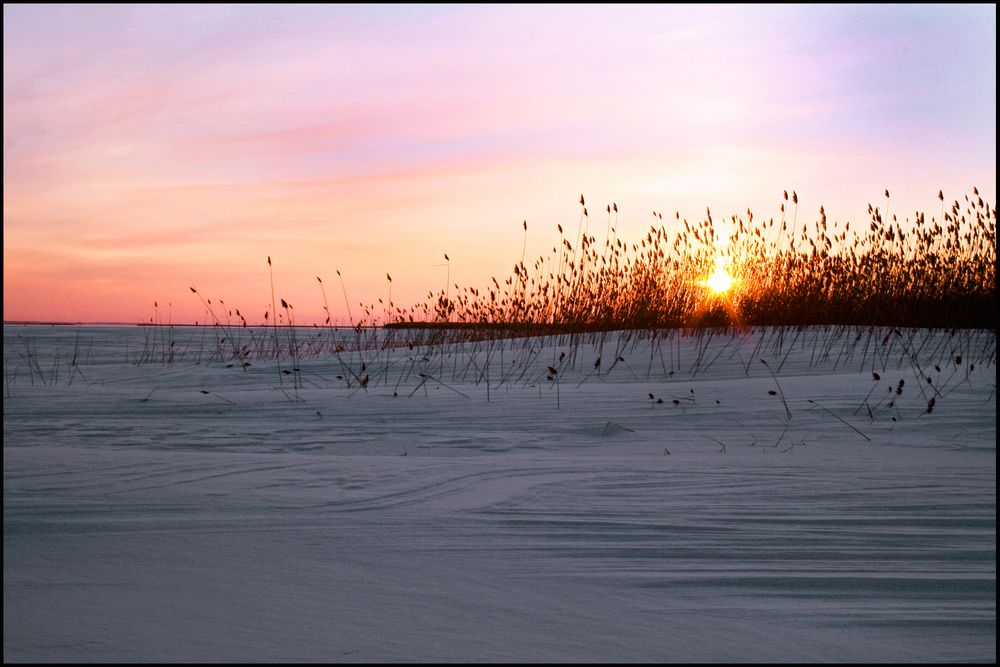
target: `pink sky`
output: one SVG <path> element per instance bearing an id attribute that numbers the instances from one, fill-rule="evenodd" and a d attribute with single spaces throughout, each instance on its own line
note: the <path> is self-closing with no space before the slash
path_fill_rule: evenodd
<path id="1" fill-rule="evenodd" d="M 322 276 L 336 321 L 347 322 L 336 271 L 342 272 L 353 306 L 387 297 L 386 272 L 393 276 L 393 301 L 408 307 L 445 284 L 444 252 L 451 256 L 451 282 L 478 287 L 508 275 L 523 246 L 522 220 L 528 221 L 528 257 L 546 252 L 556 241 L 556 224 L 575 228 L 582 192 L 600 229 L 605 205 L 617 201 L 624 236 L 644 234 L 652 209 L 700 220 L 707 206 L 719 217 L 752 209 L 758 218 L 777 216 L 782 190 L 796 190 L 807 220 L 824 204 L 830 220 L 866 220 L 866 207 L 890 189 L 893 212 L 938 211 L 937 191 L 958 200 L 974 186 L 995 203 L 996 161 L 996 10 L 994 5 L 835 6 L 4 6 L 4 320 L 149 322 L 155 301 L 176 322 L 205 321 L 204 308 L 189 287 L 258 319 L 270 305 L 267 258 L 272 257 L 277 296 L 294 304 L 299 322 L 323 321 L 322 298 L 315 276 Z"/>

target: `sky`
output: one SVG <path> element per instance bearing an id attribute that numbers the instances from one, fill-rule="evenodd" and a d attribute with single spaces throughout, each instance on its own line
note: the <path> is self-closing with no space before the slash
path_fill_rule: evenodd
<path id="1" fill-rule="evenodd" d="M 938 190 L 959 201 L 975 187 L 996 205 L 996 5 L 556 5 L 270 5 L 74 6 L 4 4 L 4 320 L 98 322 L 207 321 L 200 295 L 259 322 L 275 294 L 292 305 L 298 323 L 324 322 L 321 277 L 334 323 L 347 323 L 344 292 L 353 307 L 388 299 L 407 308 L 452 283 L 478 288 L 508 276 L 526 244 L 528 259 L 549 252 L 558 241 L 557 224 L 576 229 L 583 194 L 594 230 L 604 234 L 607 204 L 618 204 L 620 236 L 644 237 L 653 210 L 697 220 L 753 211 L 757 220 L 778 216 L 784 190 L 797 192 L 802 215 L 815 218 L 822 204 L 830 221 L 867 221 L 867 205 L 890 191 L 890 212 L 939 211 Z"/>

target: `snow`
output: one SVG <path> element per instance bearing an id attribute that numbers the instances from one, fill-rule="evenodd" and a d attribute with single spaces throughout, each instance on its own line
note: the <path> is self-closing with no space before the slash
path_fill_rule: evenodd
<path id="1" fill-rule="evenodd" d="M 4 661 L 541 661 L 792 661 L 993 662 L 996 656 L 996 338 L 993 332 L 838 329 L 622 334 L 352 350 L 353 332 L 307 332 L 311 336 L 339 335 L 348 350 L 303 356 L 300 387 L 271 360 L 254 355 L 248 368 L 213 353 L 216 330 L 186 328 L 6 326 L 4 330 Z"/>

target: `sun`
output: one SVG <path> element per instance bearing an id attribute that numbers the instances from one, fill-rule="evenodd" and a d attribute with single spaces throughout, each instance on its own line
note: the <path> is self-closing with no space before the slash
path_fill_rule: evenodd
<path id="1" fill-rule="evenodd" d="M 710 289 L 716 295 L 723 295 L 731 289 L 734 283 L 732 276 L 726 271 L 724 258 L 718 258 L 716 261 L 716 267 L 712 274 L 704 281 L 704 285 Z"/>

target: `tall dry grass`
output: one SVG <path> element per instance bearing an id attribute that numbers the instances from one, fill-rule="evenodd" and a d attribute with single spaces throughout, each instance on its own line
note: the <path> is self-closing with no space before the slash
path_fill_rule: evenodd
<path id="1" fill-rule="evenodd" d="M 484 288 L 450 284 L 451 258 L 445 253 L 446 282 L 439 291 L 428 291 L 426 300 L 406 309 L 392 302 L 392 277 L 387 273 L 388 298 L 379 305 L 359 303 L 363 312 L 352 311 L 341 271 L 337 271 L 351 328 L 335 328 L 325 292 L 321 289 L 326 320 L 310 333 L 295 324 L 290 306 L 275 295 L 270 257 L 271 311 L 264 315 L 263 330 L 254 330 L 236 310 L 242 326 L 233 326 L 225 309 L 223 319 L 195 288 L 219 334 L 209 359 L 234 358 L 247 367 L 249 358 L 289 358 L 293 370 L 278 368 L 279 377 L 298 371 L 300 357 L 329 353 L 344 355 L 345 378 L 362 388 L 375 379 L 368 368 L 387 350 L 551 334 L 768 326 L 790 328 L 807 326 L 972 329 L 996 329 L 996 212 L 976 191 L 947 207 L 940 192 L 941 215 L 929 218 L 921 211 L 901 220 L 870 204 L 866 224 L 830 222 L 822 206 L 812 223 L 798 224 L 798 193 L 783 193 L 780 219 L 758 220 L 751 211 L 719 221 L 708 209 L 700 222 L 654 212 L 642 238 L 630 243 L 620 231 L 618 203 L 606 205 L 607 223 L 595 225 L 604 238 L 591 233 L 589 214 L 582 195 L 576 235 L 557 224 L 558 241 L 549 252 L 526 260 L 528 224 L 523 222 L 522 255 L 505 278 L 492 277 Z M 705 281 L 721 265 L 732 276 L 734 286 L 723 294 L 712 293 Z"/>
<path id="2" fill-rule="evenodd" d="M 672 221 L 656 211 L 643 239 L 631 244 L 623 242 L 611 217 L 611 206 L 604 240 L 589 233 L 589 218 L 584 201 L 574 244 L 557 224 L 559 240 L 550 253 L 527 262 L 522 258 L 503 281 L 494 277 L 484 290 L 471 287 L 429 294 L 429 302 L 397 315 L 396 324 L 413 321 L 571 331 L 740 325 L 866 325 L 907 327 L 996 328 L 996 213 L 975 189 L 963 202 L 956 201 L 937 219 L 918 212 L 902 221 L 869 204 L 866 225 L 830 223 L 822 206 L 815 221 L 797 226 L 798 196 L 792 192 L 794 209 L 790 227 L 782 204 L 782 220 L 757 221 L 751 212 L 719 222 L 707 210 L 704 220 L 692 223 L 677 214 Z M 715 295 L 704 285 L 708 275 L 720 263 L 725 265 L 735 284 L 726 294 Z"/>

